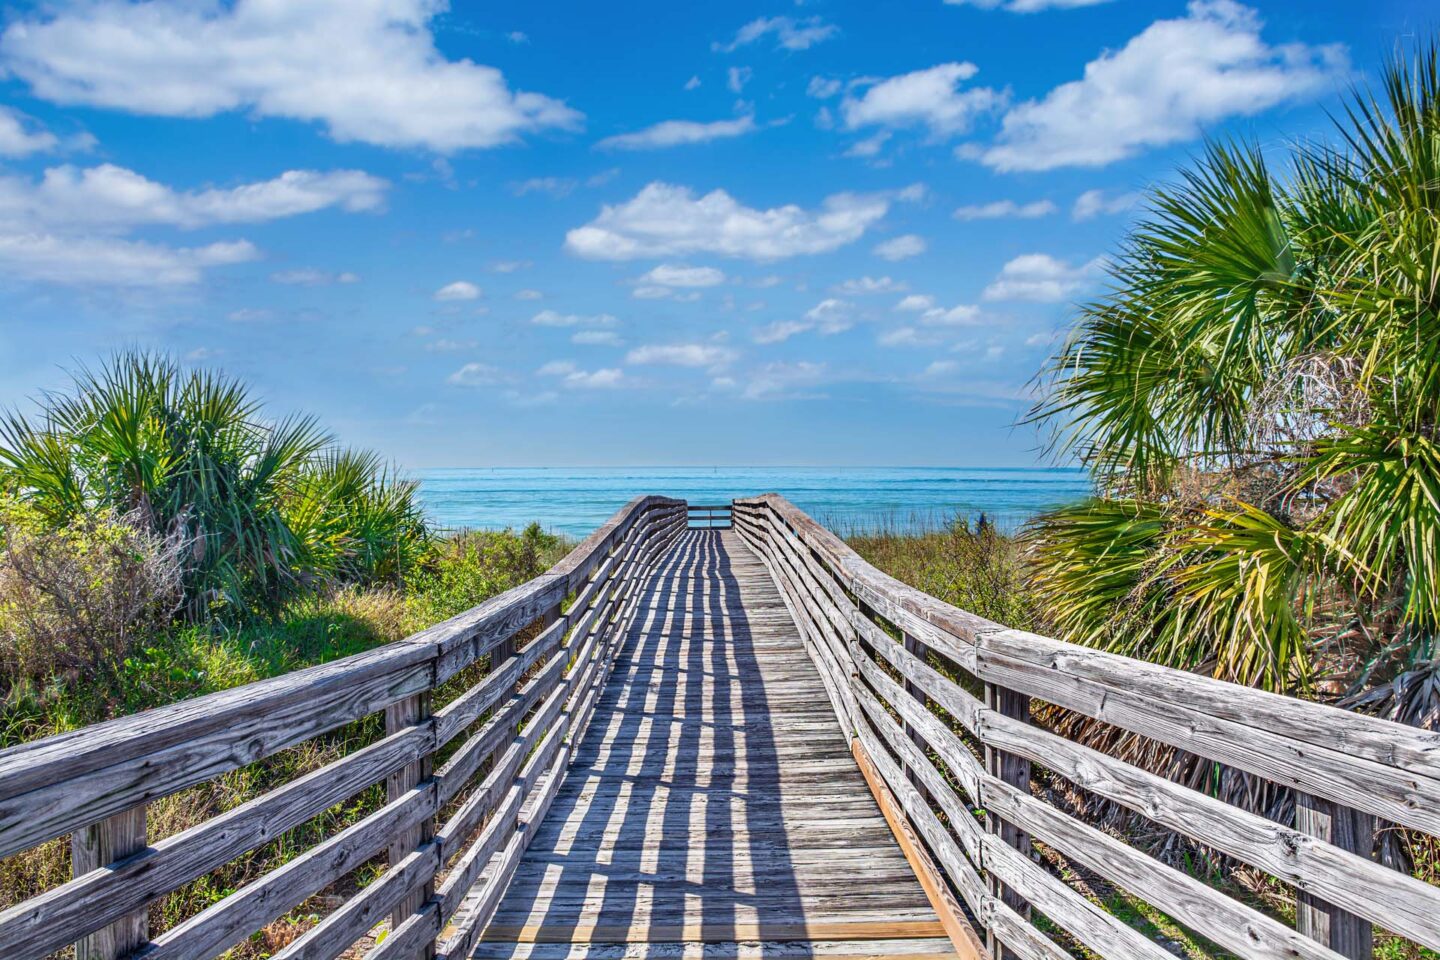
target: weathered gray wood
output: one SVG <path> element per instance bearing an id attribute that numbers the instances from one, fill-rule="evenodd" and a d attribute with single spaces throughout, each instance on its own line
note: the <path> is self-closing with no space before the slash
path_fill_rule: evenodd
<path id="1" fill-rule="evenodd" d="M 147 825 L 146 808 L 141 805 L 75 832 L 72 838 L 72 868 L 76 877 L 106 868 L 109 864 L 143 850 L 147 842 Z M 117 960 L 142 946 L 148 939 L 148 914 L 143 908 L 117 919 L 75 943 L 75 960 Z"/>
<path id="2" fill-rule="evenodd" d="M 431 690 L 426 691 L 386 707 L 386 730 L 392 735 L 429 721 L 432 716 Z M 413 826 L 394 834 L 388 847 L 389 864 L 393 868 L 434 839 L 435 819 L 433 814 Z M 389 775 L 386 782 L 387 800 L 392 803 L 402 798 L 433 775 L 433 756 L 427 754 Z M 412 914 L 420 909 L 433 892 L 433 879 L 424 882 L 397 903 L 392 914 L 392 925 L 398 927 Z M 429 957 L 434 951 L 425 950 L 416 953 L 406 960 Z"/>
<path id="3" fill-rule="evenodd" d="M 1306 891 L 1297 891 L 1296 926 L 1300 933 L 1326 946 L 1350 960 L 1369 960 L 1373 953 L 1373 927 L 1369 921 Z M 1296 830 L 1368 859 L 1374 854 L 1374 823 L 1371 817 L 1353 809 L 1299 792 L 1295 796 Z"/>
<path id="4" fill-rule="evenodd" d="M 1002 750 L 991 744 L 985 744 L 985 772 L 993 779 L 1013 787 L 1028 796 L 1030 791 L 1030 763 L 1025 757 Z M 1030 717 L 1030 697 L 987 681 L 984 686 L 987 708 L 1020 724 L 1028 724 Z M 1016 850 L 1019 856 L 1028 860 L 1031 855 L 1031 843 L 1029 835 L 1015 824 L 1002 817 L 996 809 L 986 806 L 987 829 L 991 837 Z M 1019 890 L 1003 882 L 1003 877 L 996 871 L 986 871 L 991 894 L 997 896 L 1020 916 L 1028 918 L 1030 906 Z M 1004 944 L 991 935 L 990 947 L 997 960 L 1005 960 Z M 982 786 L 981 797 L 987 799 Z"/>

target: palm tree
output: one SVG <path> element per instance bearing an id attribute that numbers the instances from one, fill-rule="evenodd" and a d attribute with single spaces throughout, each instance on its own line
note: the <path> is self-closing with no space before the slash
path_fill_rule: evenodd
<path id="1" fill-rule="evenodd" d="M 309 417 L 267 418 L 259 401 L 237 380 L 205 370 L 183 371 L 172 359 L 125 352 L 95 371 L 81 370 L 69 395 L 46 395 L 35 418 L 13 413 L 0 421 L 0 490 L 26 500 L 53 523 L 62 524 L 95 510 L 112 510 L 147 530 L 187 543 L 186 598 L 189 615 L 199 617 L 217 603 L 237 611 L 272 610 L 299 591 L 334 582 L 398 579 L 426 535 L 413 483 L 398 479 L 373 455 L 335 450 L 332 438 Z"/>
<path id="2" fill-rule="evenodd" d="M 1031 417 L 1050 425 L 1055 450 L 1080 458 L 1097 478 L 1096 499 L 1040 518 L 1030 530 L 1034 580 L 1049 602 L 1054 628 L 1065 638 L 1276 691 L 1328 697 L 1410 723 L 1440 727 L 1440 359 L 1440 56 L 1434 43 L 1387 66 L 1379 94 L 1357 90 L 1336 120 L 1336 142 L 1293 145 L 1282 174 L 1257 147 L 1214 145 L 1172 186 L 1158 189 L 1110 269 L 1113 285 L 1105 297 L 1083 306 L 1073 334 L 1042 375 L 1046 388 Z"/>

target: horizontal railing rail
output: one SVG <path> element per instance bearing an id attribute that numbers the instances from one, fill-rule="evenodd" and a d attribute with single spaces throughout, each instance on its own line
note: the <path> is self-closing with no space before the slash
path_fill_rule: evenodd
<path id="1" fill-rule="evenodd" d="M 327 960 L 346 952 L 389 914 L 390 932 L 364 955 L 371 960 L 467 957 L 552 798 L 571 750 L 588 720 L 636 605 L 640 577 L 687 524 L 684 501 L 644 496 L 628 504 L 545 574 L 432 628 L 366 653 L 0 751 L 0 858 L 70 836 L 74 879 L 0 911 L 0 957 L 11 960 L 46 957 L 74 943 L 77 960 L 205 960 L 218 956 L 357 869 L 385 854 L 387 865 L 376 878 L 274 955 L 287 960 Z M 310 741 L 371 722 L 371 743 L 179 833 L 148 842 L 147 806 Z M 151 904 L 383 783 L 386 803 L 151 939 L 146 915 Z"/>
<path id="2" fill-rule="evenodd" d="M 688 525 L 691 529 L 727 529 L 731 527 L 732 521 L 732 508 L 730 503 L 709 505 L 687 505 L 687 513 Z"/>
<path id="3" fill-rule="evenodd" d="M 834 535 L 776 494 L 734 502 L 735 528 L 768 566 L 817 664 L 837 718 L 852 737 L 862 764 L 876 769 L 926 849 L 926 855 L 986 934 L 990 954 L 1032 960 L 1062 960 L 1076 944 L 1107 958 L 1172 960 L 1168 949 L 1100 906 L 1041 862 L 1066 863 L 1090 871 L 1234 955 L 1249 960 L 1360 960 L 1371 955 L 1374 927 L 1433 950 L 1440 949 L 1440 888 L 1374 860 L 1375 823 L 1440 836 L 1440 734 L 1224 682 L 1006 628 L 939 601 L 874 569 Z M 1067 812 L 1031 786 L 1038 770 L 1268 875 L 1294 894 L 1293 926 Z M 1030 720 L 1032 709 L 1049 704 L 1293 791 L 1296 813 L 1293 829 L 1049 731 Z M 1045 934 L 1059 927 L 1063 941 Z"/>

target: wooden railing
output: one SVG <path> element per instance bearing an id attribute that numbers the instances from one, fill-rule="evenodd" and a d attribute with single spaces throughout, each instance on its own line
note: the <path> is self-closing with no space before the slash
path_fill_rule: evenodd
<path id="1" fill-rule="evenodd" d="M 549 803 L 573 746 L 587 722 L 637 600 L 637 586 L 650 564 L 686 525 L 684 502 L 648 496 L 631 502 L 547 573 L 440 625 L 373 651 L 0 752 L 0 858 L 70 835 L 74 879 L 0 912 L 0 959 L 42 958 L 74 943 L 78 960 L 205 960 L 217 956 L 356 869 L 388 852 L 384 872 L 275 955 L 286 960 L 336 958 L 390 914 L 390 932 L 365 955 L 372 960 L 467 957 Z M 356 727 L 382 713 L 373 741 L 333 762 L 181 832 L 147 844 L 146 805 L 310 741 Z M 382 782 L 386 803 L 278 867 L 249 882 L 150 940 L 146 910 L 159 899 L 276 839 Z"/>
<path id="2" fill-rule="evenodd" d="M 1440 734 L 1258 691 L 1006 628 L 952 607 L 882 574 L 781 496 L 735 501 L 735 529 L 765 560 L 807 642 L 842 728 L 851 732 L 861 766 L 873 766 L 922 843 L 922 876 L 958 894 L 969 916 L 955 908 L 958 923 L 975 920 L 988 939 L 985 947 L 951 934 L 964 953 L 1035 960 L 1067 960 L 1077 944 L 1104 958 L 1173 960 L 1172 952 L 1088 898 L 1040 860 L 1096 875 L 1236 956 L 1258 960 L 1337 960 L 1369 957 L 1374 927 L 1434 950 L 1440 949 L 1440 888 L 1374 861 L 1375 823 L 1440 836 Z M 1158 830 L 1183 835 L 1272 877 L 1295 893 L 1295 924 L 1290 925 L 1072 815 L 1032 787 L 1058 781 L 1146 817 Z M 1031 710 L 1046 703 L 1210 761 L 1216 774 L 1225 766 L 1292 791 L 1297 812 L 1293 829 L 1032 724 Z"/>
<path id="3" fill-rule="evenodd" d="M 691 504 L 687 506 L 687 514 L 689 527 L 693 529 L 727 529 L 731 526 L 732 512 L 731 503 L 710 505 L 699 505 Z"/>

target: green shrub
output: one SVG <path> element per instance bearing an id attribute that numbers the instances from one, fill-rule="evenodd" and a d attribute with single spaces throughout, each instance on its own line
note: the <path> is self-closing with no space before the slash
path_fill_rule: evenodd
<path id="1" fill-rule="evenodd" d="M 100 509 L 127 516 L 141 529 L 190 544 L 183 575 L 187 615 L 198 621 L 222 603 L 232 613 L 277 612 L 296 595 L 342 583 L 400 582 L 424 544 L 425 530 L 413 482 L 398 479 L 375 455 L 335 450 L 332 438 L 307 417 L 270 418 L 241 382 L 207 370 L 183 371 L 170 359 L 136 353 L 118 355 L 96 372 L 80 372 L 69 395 L 46 395 L 35 418 L 13 413 L 0 424 L 0 488 L 27 502 L 52 525 L 63 526 Z"/>
<path id="2" fill-rule="evenodd" d="M 76 517 L 52 527 L 35 509 L 0 500 L 0 693 L 20 682 L 39 683 L 59 674 L 99 673 L 117 675 L 136 643 L 167 625 L 181 604 L 182 555 L 188 547 L 182 540 L 162 537 L 110 512 Z"/>
<path id="3" fill-rule="evenodd" d="M 532 523 L 518 534 L 511 531 L 470 531 L 432 542 L 423 563 L 414 569 L 407 583 L 412 625 L 417 630 L 454 616 L 492 596 L 519 585 L 541 574 L 560 558 L 566 546 L 561 538 L 543 531 L 538 524 Z"/>

